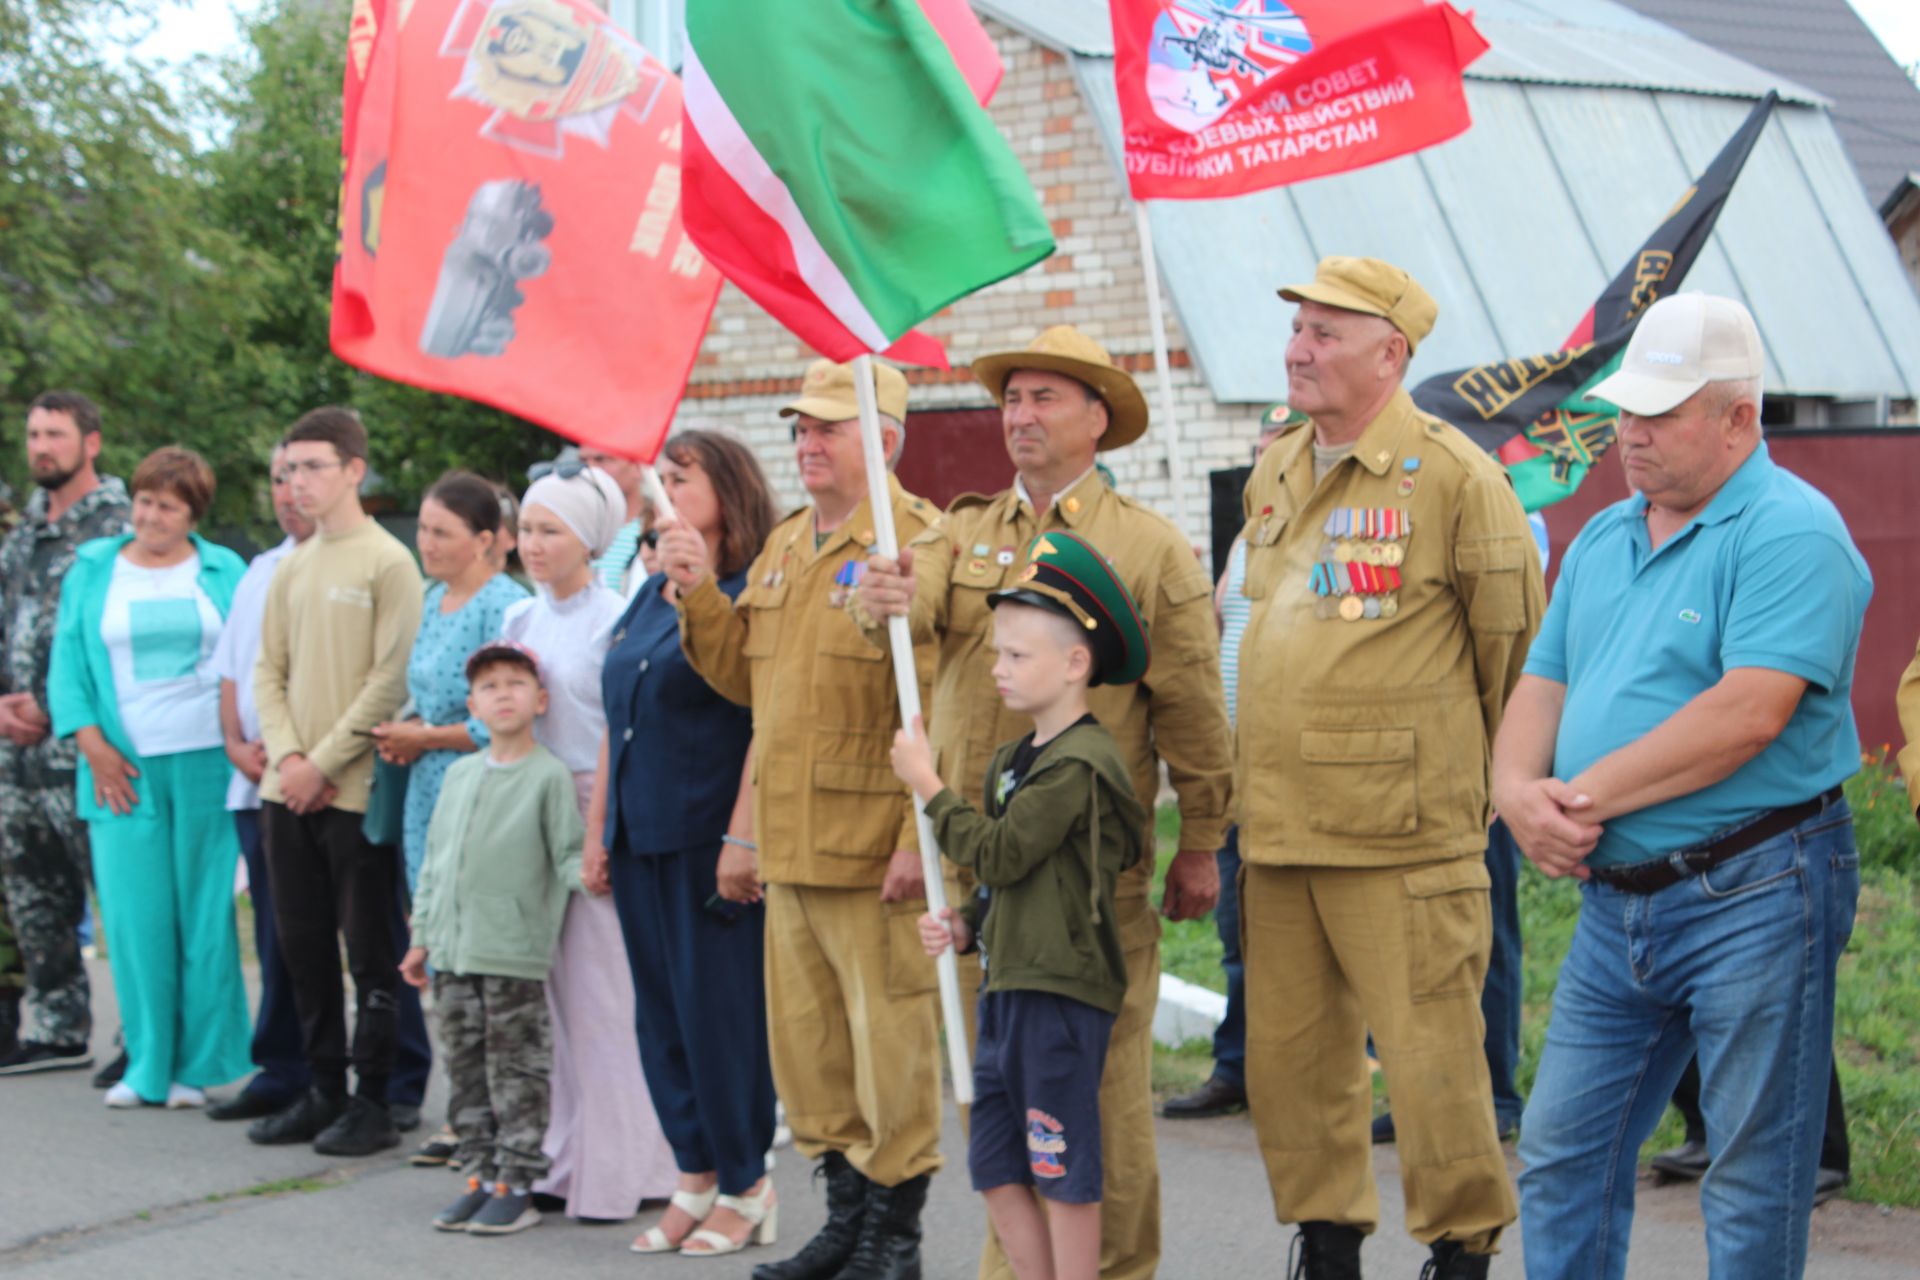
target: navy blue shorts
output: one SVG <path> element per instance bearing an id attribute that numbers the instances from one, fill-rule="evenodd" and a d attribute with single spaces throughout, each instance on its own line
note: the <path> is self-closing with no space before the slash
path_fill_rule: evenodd
<path id="1" fill-rule="evenodd" d="M 1072 1204 L 1098 1203 L 1102 1199 L 1103 1173 L 1098 1093 L 1115 1015 L 1068 997 L 1039 991 L 982 992 L 978 1002 L 978 1030 L 968 1155 L 972 1186 L 977 1192 L 1012 1184 L 1032 1186 L 1049 1199 Z"/>

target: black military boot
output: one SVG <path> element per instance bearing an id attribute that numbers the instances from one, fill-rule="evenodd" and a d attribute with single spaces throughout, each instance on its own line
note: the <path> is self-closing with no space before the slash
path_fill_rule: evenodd
<path id="1" fill-rule="evenodd" d="M 930 1175 L 924 1174 L 889 1188 L 869 1182 L 865 1217 L 857 1248 L 836 1280 L 921 1280 L 921 1217 L 930 1185 Z"/>
<path id="2" fill-rule="evenodd" d="M 18 987 L 0 988 L 0 1058 L 10 1055 L 18 1046 L 19 1008 L 23 993 Z"/>
<path id="3" fill-rule="evenodd" d="M 1301 1222 L 1290 1251 L 1289 1280 L 1360 1280 L 1360 1247 L 1365 1234 L 1360 1228 L 1321 1221 Z"/>
<path id="4" fill-rule="evenodd" d="M 866 1212 L 869 1181 L 838 1152 L 828 1152 L 816 1168 L 814 1177 L 826 1177 L 828 1217 L 824 1226 L 800 1251 L 785 1260 L 757 1265 L 752 1272 L 752 1280 L 834 1280 L 842 1274 L 859 1241 Z"/>
<path id="5" fill-rule="evenodd" d="M 1460 1242 L 1443 1240 L 1432 1244 L 1432 1254 L 1420 1273 L 1420 1280 L 1485 1280 L 1489 1273 L 1491 1255 L 1468 1253 Z"/>

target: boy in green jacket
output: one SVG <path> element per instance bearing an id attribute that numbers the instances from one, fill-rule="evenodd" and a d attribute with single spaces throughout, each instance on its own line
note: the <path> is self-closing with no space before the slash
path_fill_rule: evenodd
<path id="1" fill-rule="evenodd" d="M 459 1140 L 457 1159 L 469 1175 L 466 1192 L 432 1220 L 436 1229 L 488 1235 L 515 1233 L 541 1221 L 529 1189 L 550 1164 L 541 1147 L 549 1119 L 552 1037 L 544 984 L 571 890 L 579 888 L 583 832 L 570 772 L 533 738 L 532 725 L 548 704 L 536 656 L 525 647 L 500 639 L 483 645 L 468 658 L 469 708 L 491 733 L 489 749 L 463 757 L 449 768 L 432 816 L 414 902 L 411 946 L 400 968 L 407 983 L 424 990 L 432 958 L 434 1003 L 451 1090 L 448 1119 Z"/>
<path id="2" fill-rule="evenodd" d="M 979 1002 L 968 1169 L 1020 1280 L 1091 1280 L 1098 1274 L 1102 1173 L 1098 1094 L 1111 1030 L 1128 982 L 1112 903 L 1117 875 L 1141 858 L 1148 821 L 1116 742 L 1086 709 L 1089 684 L 1126 684 L 1143 678 L 1149 663 L 1148 639 L 1131 595 L 1100 553 L 1076 534 L 1054 530 L 1035 541 L 1029 567 L 1014 587 L 994 593 L 995 682 L 1009 709 L 1032 716 L 1034 732 L 999 749 L 990 765 L 983 813 L 941 785 L 921 724 L 896 734 L 894 771 L 922 797 L 945 856 L 976 873 L 979 889 L 962 910 L 923 915 L 919 927 L 928 954 L 979 944 L 986 976 Z M 1050 1202 L 1044 1211 L 1029 1188 Z"/>

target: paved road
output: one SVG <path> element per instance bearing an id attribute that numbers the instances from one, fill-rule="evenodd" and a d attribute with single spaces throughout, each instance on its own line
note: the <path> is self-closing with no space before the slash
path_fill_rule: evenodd
<path id="1" fill-rule="evenodd" d="M 361 1160 L 332 1160 L 300 1148 L 254 1148 L 237 1129 L 188 1112 L 106 1110 L 82 1074 L 0 1079 L 0 1274 L 25 1278 L 187 1280 L 461 1276 L 461 1280 L 555 1280 L 568 1275 L 650 1275 L 717 1280 L 745 1277 L 755 1256 L 704 1261 L 633 1257 L 624 1246 L 654 1210 L 625 1225 L 584 1225 L 555 1218 L 520 1236 L 492 1240 L 434 1233 L 425 1223 L 458 1189 L 453 1175 L 407 1167 L 398 1152 Z M 1160 1275 L 1178 1280 L 1281 1275 L 1291 1231 L 1274 1225 L 1251 1129 L 1242 1116 L 1210 1121 L 1160 1123 L 1167 1247 Z M 1920 1213 L 1836 1202 L 1817 1213 L 1811 1276 L 1835 1280 L 1912 1280 L 1920 1254 Z M 1644 1187 L 1630 1275 L 1655 1280 L 1701 1277 L 1707 1273 L 1692 1189 Z M 927 1280 L 971 1280 L 983 1214 L 957 1166 L 936 1178 L 928 1213 Z M 1377 1154 L 1386 1224 L 1364 1249 L 1369 1275 L 1413 1278 L 1425 1254 L 1398 1230 L 1402 1211 L 1391 1147 Z M 804 1241 L 823 1215 L 802 1160 L 783 1151 L 775 1175 L 783 1206 L 778 1256 Z M 1493 1274 L 1518 1278 L 1524 1246 L 1515 1229 Z M 951 1158 L 964 1152 L 957 1125 L 950 1114 L 944 1143 Z M 111 1003 L 103 980 L 97 1004 Z"/>

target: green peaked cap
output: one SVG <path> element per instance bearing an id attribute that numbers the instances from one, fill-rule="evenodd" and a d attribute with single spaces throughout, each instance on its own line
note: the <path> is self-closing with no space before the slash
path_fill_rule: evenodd
<path id="1" fill-rule="evenodd" d="M 1038 536 L 1029 547 L 1029 562 L 1014 585 L 990 595 L 989 605 L 1012 601 L 1061 613 L 1085 628 L 1095 659 L 1091 684 L 1123 685 L 1141 680 L 1150 666 L 1150 647 L 1147 629 L 1131 594 L 1108 561 L 1093 545 L 1075 533 L 1057 529 Z"/>

